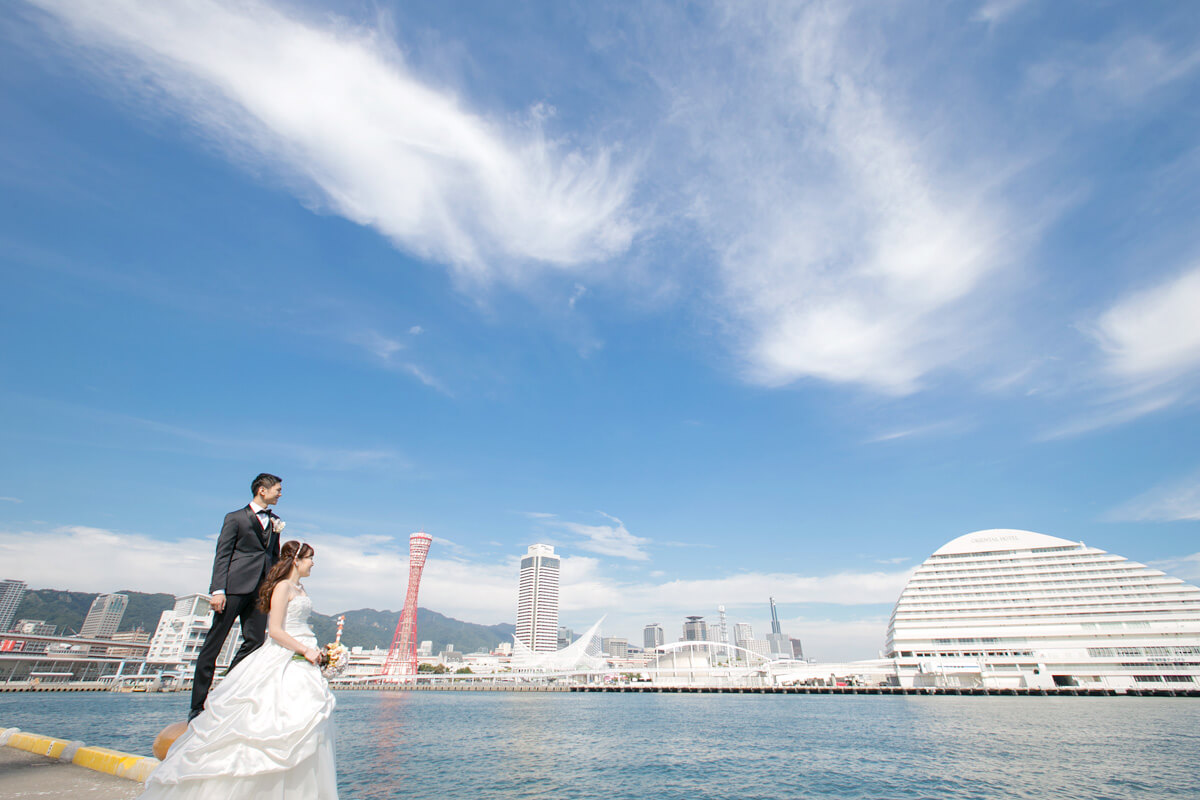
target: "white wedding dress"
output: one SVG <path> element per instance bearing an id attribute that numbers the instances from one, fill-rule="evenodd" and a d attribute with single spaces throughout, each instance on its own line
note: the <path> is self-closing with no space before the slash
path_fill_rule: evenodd
<path id="1" fill-rule="evenodd" d="M 240 662 L 210 694 L 204 710 L 172 746 L 167 757 L 151 775 L 139 800 L 266 800 L 337 799 L 333 712 L 336 701 L 319 669 L 310 663 L 293 660 L 294 653 L 268 637 L 263 645 Z M 305 593 L 292 598 L 285 613 L 285 631 L 306 645 L 319 646 L 307 621 L 313 605 Z"/>

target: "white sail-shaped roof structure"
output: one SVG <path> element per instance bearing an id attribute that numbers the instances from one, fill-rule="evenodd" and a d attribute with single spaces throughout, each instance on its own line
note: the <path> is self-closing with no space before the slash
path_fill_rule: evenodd
<path id="1" fill-rule="evenodd" d="M 607 663 L 602 654 L 599 630 L 603 617 L 567 648 L 551 652 L 535 652 L 514 636 L 514 641 L 510 667 L 515 672 L 527 672 L 538 673 L 592 671 L 603 669 Z"/>

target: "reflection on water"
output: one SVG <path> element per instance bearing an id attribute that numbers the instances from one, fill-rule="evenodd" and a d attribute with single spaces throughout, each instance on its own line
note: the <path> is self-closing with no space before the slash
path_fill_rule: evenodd
<path id="1" fill-rule="evenodd" d="M 428 800 L 453 797 L 657 799 L 734 798 L 1081 798 L 1200 798 L 1200 701 L 1184 698 L 1070 698 L 568 694 L 347 692 L 337 695 L 339 781 L 345 800 L 380 800 L 399 796 Z M 0 694 L 0 724 L 145 753 L 155 732 L 186 714 L 185 695 L 110 695 Z"/>

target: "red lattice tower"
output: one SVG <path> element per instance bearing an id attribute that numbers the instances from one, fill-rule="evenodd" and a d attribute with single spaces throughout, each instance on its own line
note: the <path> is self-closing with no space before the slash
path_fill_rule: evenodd
<path id="1" fill-rule="evenodd" d="M 423 532 L 417 532 L 410 535 L 410 562 L 408 586 L 405 603 L 386 662 L 380 675 L 386 680 L 402 680 L 417 673 L 417 599 L 422 572 L 433 537 Z"/>

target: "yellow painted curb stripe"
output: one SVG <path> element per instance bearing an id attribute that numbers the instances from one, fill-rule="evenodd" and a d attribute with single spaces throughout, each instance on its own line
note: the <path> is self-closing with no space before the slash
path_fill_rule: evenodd
<path id="1" fill-rule="evenodd" d="M 58 758 L 67 747 L 70 742 L 25 732 L 19 732 L 10 736 L 7 743 L 10 747 L 41 755 Z"/>
<path id="2" fill-rule="evenodd" d="M 124 778 L 140 781 L 144 781 L 159 763 L 157 759 L 132 755 L 122 752 L 99 747 L 82 747 L 77 750 L 72 763 L 91 769 Z"/>
<path id="3" fill-rule="evenodd" d="M 81 746 L 76 749 L 71 757 L 72 763 L 85 768 L 122 778 L 143 782 L 160 763 L 156 758 L 138 756 L 106 748 Z M 57 758 L 70 753 L 67 749 L 72 742 L 6 728 L 0 728 L 0 735 L 8 733 L 6 745 L 36 754 Z"/>

